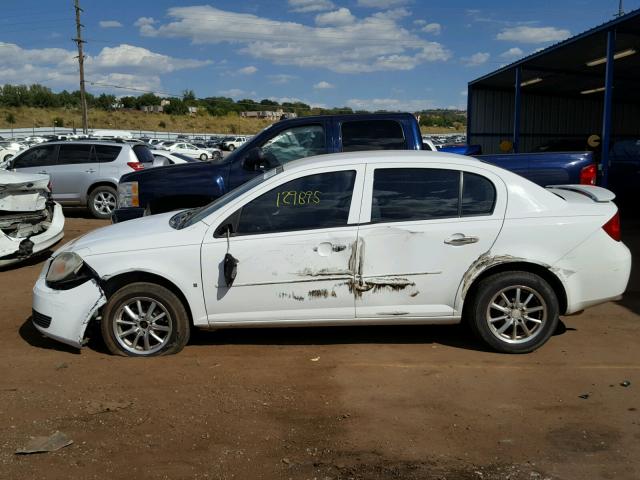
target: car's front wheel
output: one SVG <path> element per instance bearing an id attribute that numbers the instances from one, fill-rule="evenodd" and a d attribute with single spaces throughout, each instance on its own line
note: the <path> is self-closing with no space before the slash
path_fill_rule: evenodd
<path id="1" fill-rule="evenodd" d="M 200 160 L 205 161 L 208 159 L 208 155 L 204 153 L 199 156 Z"/>
<path id="2" fill-rule="evenodd" d="M 121 288 L 112 295 L 104 308 L 101 323 L 101 332 L 105 343 L 110 352 L 117 355 L 144 357 L 172 354 L 180 352 L 188 341 L 190 333 L 189 319 L 183 304 L 175 294 L 163 286 L 151 283 L 140 282 L 130 284 Z"/>
<path id="3" fill-rule="evenodd" d="M 549 339 L 557 327 L 559 319 L 559 308 L 557 296 L 549 284 L 540 276 L 527 272 L 502 272 L 483 279 L 478 286 L 473 302 L 470 323 L 477 335 L 495 350 L 506 353 L 527 353 L 539 348 Z"/>
<path id="4" fill-rule="evenodd" d="M 234 151 L 235 150 L 235 146 L 232 144 L 228 146 L 228 150 L 230 151 Z"/>
<path id="5" fill-rule="evenodd" d="M 88 199 L 88 206 L 91 213 L 94 217 L 102 219 L 108 219 L 117 207 L 117 194 L 115 188 L 106 185 L 102 186 L 99 186 L 92 190 Z"/>

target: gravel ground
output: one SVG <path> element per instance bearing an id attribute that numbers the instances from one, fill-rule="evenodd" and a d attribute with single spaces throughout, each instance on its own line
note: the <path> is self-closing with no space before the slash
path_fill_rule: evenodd
<path id="1" fill-rule="evenodd" d="M 0 478 L 167 479 L 557 479 L 640 479 L 640 350 L 638 346 L 640 303 L 640 276 L 636 267 L 626 298 L 563 319 L 563 325 L 545 347 L 529 355 L 509 356 L 488 352 L 459 326 L 357 327 L 196 332 L 187 348 L 177 356 L 153 359 L 131 359 L 109 356 L 99 340 L 80 352 L 44 338 L 30 325 L 31 289 L 44 261 L 40 258 L 14 269 L 0 271 L 0 433 Z M 65 433 L 74 443 L 54 453 L 14 455 L 33 436 L 49 435 L 57 431 Z M 66 241 L 107 223 L 82 217 L 83 212 L 67 212 Z M 626 225 L 625 240 L 637 257 L 640 252 L 640 224 Z"/>

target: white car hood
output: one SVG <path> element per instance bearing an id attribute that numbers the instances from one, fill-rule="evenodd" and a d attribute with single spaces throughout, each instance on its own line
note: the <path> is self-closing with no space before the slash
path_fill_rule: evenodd
<path id="1" fill-rule="evenodd" d="M 38 211 L 45 208 L 47 199 L 49 178 L 49 175 L 21 173 L 10 171 L 0 170 L 0 211 L 17 212 Z"/>
<path id="2" fill-rule="evenodd" d="M 76 252 L 83 257 L 120 252 L 133 252 L 142 250 L 173 247 L 177 246 L 201 243 L 208 226 L 202 222 L 181 230 L 176 230 L 169 225 L 169 219 L 178 212 L 173 212 L 148 216 L 111 225 L 94 230 L 63 246 L 58 252 L 71 250 Z"/>

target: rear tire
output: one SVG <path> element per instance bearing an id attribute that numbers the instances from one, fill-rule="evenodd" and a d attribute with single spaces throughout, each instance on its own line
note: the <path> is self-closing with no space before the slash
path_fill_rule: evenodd
<path id="1" fill-rule="evenodd" d="M 190 334 L 190 327 L 188 315 L 183 304 L 175 294 L 166 288 L 153 283 L 140 282 L 126 285 L 112 295 L 104 308 L 101 323 L 101 333 L 106 346 L 113 355 L 145 357 L 174 354 L 182 350 L 188 341 Z"/>
<path id="2" fill-rule="evenodd" d="M 88 201 L 88 207 L 91 213 L 95 218 L 104 219 L 109 219 L 117 207 L 117 193 L 114 187 L 106 186 L 98 186 L 89 194 Z"/>
<path id="3" fill-rule="evenodd" d="M 556 294 L 544 279 L 532 273 L 515 271 L 499 273 L 483 279 L 480 283 L 472 301 L 469 322 L 475 333 L 494 350 L 505 353 L 528 353 L 542 346 L 556 330 L 559 320 L 559 306 Z"/>

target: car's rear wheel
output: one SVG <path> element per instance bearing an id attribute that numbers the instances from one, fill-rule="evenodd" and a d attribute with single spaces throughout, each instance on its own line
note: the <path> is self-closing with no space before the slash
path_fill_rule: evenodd
<path id="1" fill-rule="evenodd" d="M 115 188 L 108 186 L 99 186 L 92 190 L 88 199 L 88 206 L 91 213 L 94 217 L 102 219 L 108 219 L 117 207 L 117 194 Z"/>
<path id="2" fill-rule="evenodd" d="M 527 272 L 502 272 L 483 279 L 479 285 L 474 298 L 470 323 L 477 335 L 495 350 L 506 353 L 527 353 L 539 348 L 549 339 L 557 327 L 559 319 L 559 308 L 557 296 L 548 283 L 540 276 Z"/>
<path id="3" fill-rule="evenodd" d="M 101 332 L 105 343 L 110 352 L 117 355 L 144 357 L 172 354 L 180 352 L 188 341 L 190 332 L 188 316 L 184 306 L 178 297 L 168 289 L 157 284 L 140 282 L 127 285 L 113 294 L 104 309 L 101 324 Z"/>
<path id="4" fill-rule="evenodd" d="M 208 155 L 204 153 L 199 156 L 200 160 L 205 161 L 208 159 Z"/>

